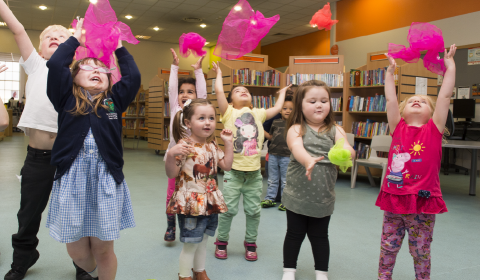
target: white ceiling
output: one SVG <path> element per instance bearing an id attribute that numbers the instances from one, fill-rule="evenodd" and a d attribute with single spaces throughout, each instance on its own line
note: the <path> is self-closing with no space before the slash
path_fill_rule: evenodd
<path id="1" fill-rule="evenodd" d="M 182 33 L 195 32 L 206 38 L 210 46 L 214 45 L 222 28 L 223 21 L 238 0 L 110 0 L 111 6 L 116 12 L 118 19 L 130 26 L 134 35 L 142 35 L 153 36 L 147 41 L 178 43 L 178 39 Z M 262 40 L 261 44 L 265 45 L 316 31 L 317 29 L 307 26 L 314 13 L 320 9 L 328 2 L 335 2 L 339 0 L 250 0 L 249 2 L 253 9 L 262 12 L 266 18 L 279 14 L 281 19 L 270 31 L 268 35 Z M 35 30 L 42 30 L 49 25 L 58 24 L 65 26 L 69 26 L 74 18 L 84 15 L 90 3 L 89 0 L 3 0 L 8 2 L 12 11 L 26 29 Z M 208 27 L 202 29 L 198 23 L 188 23 L 182 20 L 186 17 L 194 17 L 201 18 Z M 38 7 L 43 4 L 49 8 L 42 11 Z M 154 26 L 161 27 L 160 31 L 153 31 Z M 125 18 L 127 14 L 134 16 L 129 20 Z M 285 33 L 289 35 L 276 35 L 272 35 L 278 33 Z"/>

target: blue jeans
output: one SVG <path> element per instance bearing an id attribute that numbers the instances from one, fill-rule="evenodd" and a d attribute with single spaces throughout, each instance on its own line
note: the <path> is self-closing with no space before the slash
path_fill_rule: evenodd
<path id="1" fill-rule="evenodd" d="M 283 194 L 283 190 L 285 186 L 286 182 L 286 175 L 288 166 L 290 161 L 290 157 L 280 156 L 269 154 L 268 171 L 268 187 L 266 196 L 264 200 L 270 200 L 274 201 L 276 197 L 278 192 L 278 188 L 281 180 L 282 185 L 281 188 L 281 194 Z"/>

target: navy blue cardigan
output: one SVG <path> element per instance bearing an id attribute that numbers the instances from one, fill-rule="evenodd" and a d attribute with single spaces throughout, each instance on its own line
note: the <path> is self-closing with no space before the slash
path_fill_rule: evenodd
<path id="1" fill-rule="evenodd" d="M 115 51 L 122 76 L 121 80 L 114 85 L 112 89 L 113 94 L 109 95 L 103 102 L 110 109 L 98 108 L 99 118 L 90 108 L 90 114 L 75 117 L 70 111 L 75 108 L 76 100 L 73 94 L 73 80 L 69 67 L 73 60 L 74 55 L 79 43 L 75 37 L 71 37 L 61 44 L 47 63 L 49 70 L 47 84 L 47 94 L 55 109 L 58 113 L 58 133 L 52 151 L 51 164 L 57 166 L 57 172 L 54 180 L 58 179 L 69 169 L 83 145 L 86 135 L 91 128 L 100 153 L 116 182 L 120 183 L 125 179 L 122 169 L 124 164 L 121 140 L 122 134 L 122 114 L 134 99 L 139 89 L 141 82 L 141 76 L 133 58 L 123 46 Z"/>

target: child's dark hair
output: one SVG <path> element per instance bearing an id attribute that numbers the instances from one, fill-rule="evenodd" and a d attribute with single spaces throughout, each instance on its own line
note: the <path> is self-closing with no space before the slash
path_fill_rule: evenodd
<path id="1" fill-rule="evenodd" d="M 287 102 L 288 101 L 293 102 L 293 96 L 289 95 L 287 96 L 286 96 L 284 101 Z"/>
<path id="2" fill-rule="evenodd" d="M 180 89 L 183 84 L 192 84 L 196 89 L 196 79 L 192 77 L 187 76 L 185 77 L 180 77 L 178 81 L 178 92 L 180 92 Z"/>
<path id="3" fill-rule="evenodd" d="M 332 109 L 331 102 L 331 90 L 325 82 L 317 80 L 312 80 L 303 83 L 299 86 L 293 98 L 293 104 L 294 106 L 292 114 L 289 117 L 287 121 L 286 131 L 294 125 L 299 124 L 300 126 L 300 131 L 299 135 L 301 136 L 305 135 L 306 131 L 306 127 L 307 123 L 303 114 L 302 105 L 303 100 L 307 92 L 314 87 L 323 87 L 327 91 L 330 105 L 330 110 L 324 121 L 326 126 L 321 127 L 318 132 L 322 130 L 327 133 L 335 125 L 335 121 Z"/>
<path id="4" fill-rule="evenodd" d="M 227 101 L 228 103 L 232 103 L 233 102 L 232 100 L 232 96 L 235 89 L 239 87 L 244 87 L 242 86 L 233 86 L 229 93 L 227 97 Z M 253 95 L 250 93 L 252 100 L 252 104 L 253 102 Z M 247 90 L 248 92 L 248 89 Z"/>
<path id="5" fill-rule="evenodd" d="M 234 153 L 241 153 L 243 149 L 243 145 L 245 141 L 250 140 L 247 138 L 242 135 L 243 129 L 245 125 L 251 125 L 255 127 L 256 132 L 253 138 L 257 138 L 259 133 L 257 124 L 255 123 L 255 119 L 251 113 L 247 112 L 243 114 L 242 115 L 242 116 L 236 120 L 234 124 L 237 128 L 236 137 L 235 135 L 233 145 L 234 149 Z M 257 146 L 258 148 L 259 144 L 257 141 Z"/>
<path id="6" fill-rule="evenodd" d="M 190 120 L 195 112 L 195 108 L 199 106 L 211 106 L 215 110 L 215 109 L 211 102 L 207 99 L 192 99 L 190 104 L 184 106 L 183 110 L 178 111 L 174 117 L 172 128 L 172 134 L 176 143 L 181 139 L 188 137 L 186 130 L 184 129 L 185 123 L 185 119 Z M 213 141 L 214 137 L 215 137 L 214 132 L 212 134 L 208 139 L 207 137 L 207 142 Z M 216 121 L 213 127 L 213 131 L 215 130 Z M 183 112 L 183 118 L 180 117 Z"/>

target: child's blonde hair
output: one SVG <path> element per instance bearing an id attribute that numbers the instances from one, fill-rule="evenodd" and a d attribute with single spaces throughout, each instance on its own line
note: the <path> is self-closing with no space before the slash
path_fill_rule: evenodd
<path id="1" fill-rule="evenodd" d="M 46 34 L 47 33 L 51 31 L 61 31 L 66 33 L 67 37 L 73 36 L 72 35 L 72 34 L 68 29 L 63 26 L 59 25 L 51 25 L 44 29 L 40 35 L 40 39 L 39 52 L 41 52 L 42 44 L 42 42 Z"/>
<path id="2" fill-rule="evenodd" d="M 433 117 L 433 115 L 435 108 L 435 102 L 431 97 L 424 95 L 420 95 L 416 94 L 412 96 L 408 98 L 407 98 L 399 104 L 399 109 L 401 117 L 404 117 L 403 113 L 407 103 L 409 99 L 413 98 L 414 97 L 419 97 L 424 99 L 425 101 L 426 99 L 431 110 L 431 114 L 430 117 Z"/>

